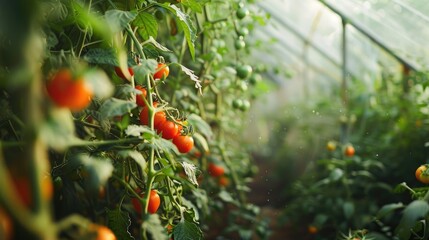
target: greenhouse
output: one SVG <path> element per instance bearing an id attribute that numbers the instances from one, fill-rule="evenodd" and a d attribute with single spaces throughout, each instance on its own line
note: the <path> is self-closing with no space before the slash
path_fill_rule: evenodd
<path id="1" fill-rule="evenodd" d="M 122 0 L 3 0 L 0 6 L 0 240 L 112 240 L 225 239 L 340 240 L 394 240 L 429 239 L 429 107 L 429 72 L 429 4 L 421 0 Z"/>

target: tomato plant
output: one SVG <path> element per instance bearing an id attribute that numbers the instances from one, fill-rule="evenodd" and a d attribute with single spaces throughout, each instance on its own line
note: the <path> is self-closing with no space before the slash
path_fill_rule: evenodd
<path id="1" fill-rule="evenodd" d="M 243 70 L 251 72 L 251 66 L 246 63 L 252 47 L 251 41 L 245 42 L 253 24 L 249 15 L 242 19 L 242 37 L 237 36 L 237 13 L 239 6 L 233 1 L 226 1 L 232 9 L 222 18 L 214 19 L 227 12 L 206 1 L 143 1 L 136 5 L 134 1 L 29 1 L 18 0 L 4 8 L 23 18 L 7 21 L 18 25 L 6 38 L 15 46 L 13 54 L 8 49 L 0 48 L 0 56 L 15 56 L 0 63 L 6 80 L 0 84 L 0 105 L 5 112 L 0 118 L 1 137 L 0 148 L 0 208 L 7 210 L 20 227 L 17 239 L 52 239 L 71 236 L 77 239 L 181 239 L 204 239 L 202 230 L 217 226 L 210 216 L 214 214 L 231 214 L 238 217 L 228 219 L 235 230 L 218 233 L 226 236 L 239 234 L 242 239 L 255 234 L 263 236 L 266 223 L 258 220 L 258 207 L 247 202 L 245 187 L 251 177 L 252 158 L 238 140 L 231 137 L 240 135 L 243 129 L 241 124 L 257 90 L 240 83 L 231 69 L 239 65 L 248 66 Z M 212 179 L 205 178 L 207 165 L 214 158 L 228 170 L 228 178 Z M 238 109 L 228 108 L 238 89 L 244 104 Z M 239 39 L 249 47 L 234 49 L 233 39 Z M 15 176 L 28 176 L 27 180 L 14 185 Z M 20 169 L 14 176 L 6 174 L 9 168 Z M 164 227 L 170 224 L 174 227 L 168 237 Z M 50 185 L 46 187 L 43 180 L 46 176 Z M 223 205 L 224 212 L 213 211 Z M 194 152 L 201 153 L 197 159 L 192 156 Z M 239 219 L 245 213 L 249 221 Z M 260 23 L 265 17 L 255 15 Z M 16 203 L 14 199 L 22 199 L 23 204 Z M 87 226 L 97 226 L 94 231 Z"/>

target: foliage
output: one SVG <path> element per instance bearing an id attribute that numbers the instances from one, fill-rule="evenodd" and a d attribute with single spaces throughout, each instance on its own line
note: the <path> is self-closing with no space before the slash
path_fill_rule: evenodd
<path id="1" fill-rule="evenodd" d="M 264 73 L 246 64 L 245 59 L 253 49 L 251 44 L 240 45 L 240 49 L 233 49 L 235 40 L 245 41 L 256 20 L 263 24 L 266 18 L 263 12 L 251 11 L 238 18 L 235 12 L 244 7 L 253 5 L 253 1 L 172 1 L 134 0 L 124 1 L 110 0 L 94 1 L 32 0 L 2 4 L 1 20 L 8 27 L 0 29 L 0 88 L 1 92 L 0 103 L 3 112 L 0 116 L 1 149 L 0 166 L 0 205 L 17 222 L 16 239 L 94 239 L 91 222 L 108 226 L 119 239 L 203 239 L 202 229 L 210 229 L 212 216 L 230 213 L 229 228 L 219 235 L 238 234 L 241 239 L 250 239 L 256 234 L 262 239 L 267 239 L 266 223 L 258 218 L 259 208 L 246 202 L 245 193 L 250 190 L 247 186 L 253 175 L 252 160 L 239 139 L 242 129 L 242 121 L 252 102 L 268 84 L 263 81 L 251 81 L 254 75 Z M 81 104 L 75 109 L 66 104 L 59 105 L 62 95 L 54 98 L 45 91 L 52 83 L 52 78 L 61 69 L 68 69 L 71 73 L 66 82 L 85 81 L 79 87 L 89 94 L 81 100 L 85 103 L 91 98 L 89 106 Z M 194 148 L 188 153 L 178 151 L 174 140 L 165 139 L 157 125 L 155 115 L 165 111 L 165 119 L 180 129 L 179 135 L 193 136 Z M 32 197 L 29 209 L 15 200 L 21 197 L 12 183 L 18 175 L 28 176 L 31 187 L 26 194 Z M 136 104 L 136 96 L 142 92 L 135 89 L 138 84 L 148 91 L 144 103 L 148 119 L 147 124 L 141 124 L 140 113 L 143 107 Z M 42 198 L 42 179 L 55 180 L 54 199 Z M 212 162 L 223 165 L 225 169 L 222 179 L 209 176 L 207 166 Z M 151 190 L 155 190 L 160 196 L 161 207 L 152 215 L 149 210 Z M 160 79 L 154 78 L 160 62 L 170 71 Z M 242 99 L 242 106 L 234 108 L 232 103 L 235 98 Z M 75 101 L 78 95 L 67 95 L 64 102 Z M 67 88 L 65 93 L 80 93 L 75 89 Z M 134 202 L 143 206 L 138 211 Z"/>

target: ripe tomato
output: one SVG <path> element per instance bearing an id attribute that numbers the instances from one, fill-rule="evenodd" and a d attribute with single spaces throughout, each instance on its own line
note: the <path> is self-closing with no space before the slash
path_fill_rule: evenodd
<path id="1" fill-rule="evenodd" d="M 171 121 L 169 121 L 167 120 L 156 129 L 163 135 L 161 136 L 165 139 L 172 139 L 178 135 L 179 133 L 179 128 L 177 124 Z"/>
<path id="2" fill-rule="evenodd" d="M 155 80 L 158 79 L 160 79 L 167 78 L 169 74 L 169 67 L 164 63 L 158 63 L 157 70 L 153 76 Z"/>
<path id="3" fill-rule="evenodd" d="M 148 208 L 148 212 L 152 214 L 156 213 L 160 205 L 161 200 L 156 190 L 151 190 L 149 200 Z M 132 198 L 131 201 L 134 208 L 138 214 L 141 214 L 142 210 L 142 207 L 140 201 L 136 198 Z M 140 196 L 142 197 L 145 195 L 143 194 Z"/>
<path id="4" fill-rule="evenodd" d="M 192 137 L 191 136 L 183 135 L 178 135 L 174 138 L 173 139 L 173 144 L 175 144 L 178 149 L 180 153 L 186 153 L 190 151 L 192 149 L 194 145 L 194 141 Z"/>
<path id="5" fill-rule="evenodd" d="M 13 223 L 9 215 L 1 208 L 0 209 L 0 239 L 8 240 L 12 239 L 13 227 Z"/>
<path id="6" fill-rule="evenodd" d="M 22 204 L 27 207 L 30 207 L 32 203 L 31 188 L 31 186 L 29 180 L 25 177 L 13 177 L 13 179 L 12 179 L 16 193 L 18 196 Z M 44 177 L 42 180 L 41 191 L 43 199 L 48 200 L 52 199 L 53 193 L 53 185 L 51 180 L 50 177 Z"/>
<path id="7" fill-rule="evenodd" d="M 429 184 L 429 174 L 425 172 L 428 168 L 427 165 L 422 165 L 418 167 L 415 173 L 416 179 L 421 182 L 427 184 Z"/>
<path id="8" fill-rule="evenodd" d="M 225 172 L 223 167 L 221 166 L 216 165 L 213 163 L 209 163 L 208 170 L 209 174 L 214 177 L 218 177 L 223 175 L 224 173 Z"/>
<path id="9" fill-rule="evenodd" d="M 92 96 L 92 92 L 85 82 L 82 78 L 73 79 L 71 71 L 68 69 L 61 69 L 56 73 L 48 83 L 47 87 L 47 91 L 50 97 L 57 106 L 62 107 L 68 108 L 73 111 L 79 111 L 85 108 L 89 105 Z"/>
<path id="10" fill-rule="evenodd" d="M 115 240 L 117 239 L 113 232 L 107 227 L 102 225 L 95 224 L 91 224 L 90 229 L 92 231 L 98 232 L 97 233 L 97 235 L 96 240 Z"/>
<path id="11" fill-rule="evenodd" d="M 117 75 L 119 77 L 123 79 L 126 79 L 125 75 L 119 67 L 115 67 L 115 72 Z M 134 74 L 133 70 L 130 66 L 128 69 L 130 75 L 133 76 Z"/>
<path id="12" fill-rule="evenodd" d="M 316 234 L 318 232 L 318 228 L 312 225 L 309 225 L 307 229 L 308 233 L 312 234 Z"/>
<path id="13" fill-rule="evenodd" d="M 225 187 L 229 185 L 229 179 L 225 176 L 220 176 L 218 179 L 218 181 L 219 185 Z"/>
<path id="14" fill-rule="evenodd" d="M 349 145 L 345 148 L 344 154 L 347 155 L 345 156 L 351 157 L 355 154 L 355 150 L 353 146 Z"/>
<path id="15" fill-rule="evenodd" d="M 144 99 L 145 97 L 146 99 L 147 94 L 147 90 L 143 87 L 138 85 L 138 86 L 134 87 L 142 93 L 140 94 L 136 94 L 136 104 L 139 106 L 144 107 L 146 105 Z"/>
<path id="16" fill-rule="evenodd" d="M 336 149 L 336 143 L 333 141 L 328 141 L 327 146 L 326 144 L 326 148 L 327 150 L 332 152 L 333 151 Z"/>
<path id="17" fill-rule="evenodd" d="M 154 116 L 154 128 L 157 129 L 166 121 L 167 121 L 165 112 L 156 112 Z M 149 110 L 147 106 L 144 106 L 140 113 L 140 120 L 141 124 L 146 125 L 150 124 L 149 123 Z M 153 105 L 155 108 L 157 105 L 156 101 Z"/>

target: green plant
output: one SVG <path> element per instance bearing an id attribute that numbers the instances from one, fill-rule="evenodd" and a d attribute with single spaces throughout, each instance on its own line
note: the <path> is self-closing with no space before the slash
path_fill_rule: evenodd
<path id="1" fill-rule="evenodd" d="M 0 206 L 22 227 L 22 231 L 16 231 L 16 239 L 97 239 L 92 226 L 96 224 L 109 227 L 117 239 L 203 239 L 202 228 L 209 229 L 213 224 L 210 219 L 216 214 L 245 213 L 245 219 L 230 218 L 232 228 L 219 234 L 239 234 L 242 239 L 249 239 L 256 234 L 266 239 L 266 222 L 258 220 L 258 208 L 248 203 L 245 197 L 246 185 L 252 176 L 250 157 L 237 137 L 241 132 L 240 123 L 245 116 L 242 111 L 229 108 L 231 99 L 237 95 L 235 71 L 231 71 L 239 62 L 244 64 L 246 52 L 232 51 L 231 33 L 237 34 L 236 28 L 254 24 L 243 21 L 237 24 L 234 14 L 239 7 L 235 2 L 187 1 L 178 2 L 105 0 L 99 1 L 33 1 L 17 1 L 1 8 L 25 16 L 17 20 L 14 16 L 2 15 L 0 19 L 17 28 L 9 34 L 0 33 L 15 45 L 13 53 L 2 45 L 0 49 L 1 79 L 0 104 L 5 113 L 0 116 L 1 137 L 0 146 Z M 213 181 L 204 179 L 209 158 L 215 158 L 227 165 L 230 183 L 221 186 Z M 29 210 L 16 202 L 17 196 L 11 175 L 18 174 L 29 176 L 28 194 L 32 198 Z M 78 91 L 50 86 L 49 77 L 64 68 L 71 69 L 62 79 Z M 53 201 L 43 197 L 43 177 L 56 181 Z M 249 109 L 251 95 L 259 91 L 256 84 L 254 92 L 240 93 Z M 50 95 L 56 104 L 51 104 L 42 87 L 47 84 Z M 194 152 L 201 152 L 197 160 L 192 158 Z M 168 234 L 164 226 L 171 226 L 172 232 Z M 159 196 L 152 200 L 154 188 Z M 132 205 L 141 205 L 138 213 Z M 74 75 L 83 77 L 75 80 Z M 220 209 L 231 212 L 216 211 Z"/>

